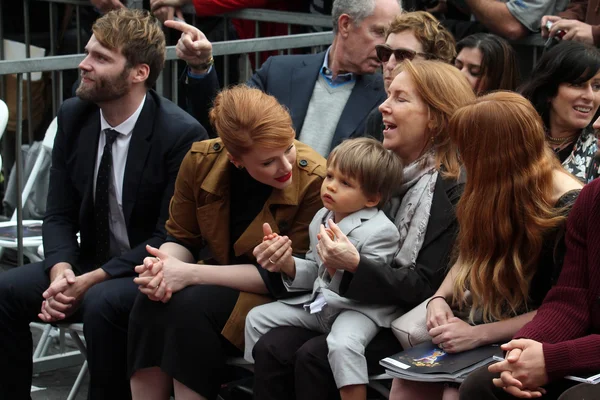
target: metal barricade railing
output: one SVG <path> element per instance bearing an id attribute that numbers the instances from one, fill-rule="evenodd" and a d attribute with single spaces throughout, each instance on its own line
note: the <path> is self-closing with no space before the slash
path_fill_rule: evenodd
<path id="1" fill-rule="evenodd" d="M 84 56 L 80 54 L 56 56 L 58 26 L 57 3 L 75 7 L 75 21 L 78 51 L 82 50 L 80 7 L 90 7 L 89 0 L 23 0 L 23 9 L 25 36 L 26 59 L 13 61 L 0 61 L 0 98 L 5 98 L 4 74 L 17 74 L 17 113 L 16 144 L 17 150 L 15 155 L 17 168 L 18 193 L 21 193 L 22 184 L 21 157 L 20 146 L 23 134 L 22 128 L 23 114 L 27 116 L 26 120 L 31 121 L 32 106 L 31 101 L 31 73 L 49 71 L 52 75 L 52 111 L 55 116 L 63 99 L 63 71 L 77 68 Z M 332 24 L 331 17 L 322 15 L 259 9 L 247 9 L 222 15 L 225 28 L 231 19 L 255 20 L 255 39 L 239 40 L 228 40 L 226 28 L 223 42 L 213 42 L 213 55 L 218 56 L 254 53 L 254 63 L 257 69 L 260 65 L 260 52 L 277 50 L 282 53 L 296 48 L 326 46 L 332 42 L 332 34 L 328 32 L 292 35 L 292 26 L 312 26 L 322 28 L 331 28 Z M 31 40 L 29 16 L 31 2 L 48 4 L 50 27 L 50 56 L 42 58 L 30 58 L 30 46 Z M 168 76 L 162 73 L 157 82 L 157 91 L 162 94 L 168 93 L 170 98 L 177 101 L 177 64 L 174 46 L 167 48 Z M 259 38 L 260 33 L 259 22 L 273 22 L 287 24 L 287 36 Z M 538 35 L 533 36 L 513 43 L 532 47 L 534 65 L 537 61 L 541 40 Z M 22 235 L 22 205 L 19 198 L 17 204 L 17 213 L 19 224 L 18 233 Z M 129 8 L 142 8 L 142 0 L 122 0 Z M 228 85 L 229 67 L 229 58 L 224 56 L 224 84 Z M 4 35 L 0 25 L 0 60 L 4 59 L 3 39 Z M 183 9 L 194 20 L 195 9 L 188 6 Z M 25 114 L 22 106 L 23 90 L 27 95 L 27 108 Z M 28 123 L 28 137 L 30 144 L 33 140 L 32 123 Z M 19 236 L 19 259 L 22 264 L 22 238 Z M 0 21 L 5 17 L 2 13 L 2 3 L 13 0 L 0 0 Z M 245 71 L 248 75 L 248 63 Z"/>
<path id="2" fill-rule="evenodd" d="M 81 6 L 90 8 L 89 0 L 23 0 L 24 41 L 26 46 L 26 58 L 30 58 L 31 32 L 29 11 L 32 3 L 48 3 L 50 51 L 48 55 L 56 55 L 58 42 L 59 25 L 58 20 L 57 5 L 61 4 L 74 7 L 76 36 L 77 43 L 76 47 L 79 54 L 82 50 L 82 31 L 80 11 Z M 256 21 L 255 37 L 258 38 L 260 33 L 258 22 L 273 22 L 287 24 L 287 32 L 291 35 L 293 25 L 304 26 L 312 26 L 328 28 L 332 26 L 331 17 L 321 15 L 292 12 L 256 9 L 248 9 L 234 12 L 223 15 L 224 25 L 227 27 L 231 18 L 252 20 Z M 57 105 L 62 102 L 62 78 L 52 72 L 52 85 L 53 113 L 57 112 Z M 27 113 L 28 121 L 31 117 L 31 86 L 30 77 L 29 73 L 25 82 L 28 102 Z M 122 0 L 129 8 L 143 8 L 143 0 Z M 230 66 L 229 58 L 225 56 L 223 77 L 227 86 Z M 0 25 L 0 60 L 4 58 L 3 38 L 4 34 Z M 195 22 L 195 11 L 193 6 L 189 5 L 183 9 Z M 5 86 L 4 79 L 0 79 L 0 98 L 5 98 Z M 256 68 L 260 65 L 260 51 L 256 51 L 254 56 Z M 30 142 L 34 139 L 31 125 L 28 124 L 28 137 Z M 2 3 L 13 0 L 0 0 L 0 21 L 2 21 Z M 222 41 L 228 41 L 227 28 Z M 287 48 L 288 54 L 293 48 Z"/>
<path id="3" fill-rule="evenodd" d="M 47 72 L 51 73 L 52 91 L 52 112 L 55 116 L 63 99 L 63 71 L 76 68 L 84 56 L 80 54 L 57 56 L 59 25 L 58 4 L 74 7 L 77 51 L 81 53 L 83 46 L 80 7 L 90 7 L 89 0 L 23 0 L 23 18 L 25 53 L 25 60 L 4 61 L 3 30 L 0 25 L 0 98 L 6 98 L 5 74 L 17 74 L 17 105 L 15 137 L 16 144 L 15 155 L 17 193 L 21 193 L 23 185 L 23 177 L 20 148 L 23 136 L 23 120 L 32 121 L 32 107 L 31 72 Z M 216 56 L 255 53 L 256 66 L 258 66 L 260 52 L 277 50 L 290 52 L 293 48 L 324 46 L 331 43 L 333 37 L 328 33 L 317 33 L 241 40 L 218 42 L 213 43 L 213 54 Z M 243 10 L 222 16 L 226 25 L 230 18 L 257 20 L 256 36 L 259 36 L 258 21 L 286 23 L 290 34 L 292 25 L 311 25 L 325 27 L 331 27 L 331 17 L 315 15 L 267 10 Z M 30 11 L 32 3 L 48 3 L 50 49 L 48 58 L 31 58 L 30 50 L 31 40 Z M 169 92 L 171 99 L 177 100 L 177 67 L 174 47 L 168 47 L 166 60 L 170 63 L 168 70 L 172 73 L 168 77 L 162 74 L 157 83 L 159 93 Z M 21 197 L 17 195 L 18 251 L 18 264 L 23 264 L 22 207 Z M 122 0 L 125 5 L 131 8 L 143 8 L 143 0 Z M 33 143 L 33 124 L 27 123 L 27 136 L 29 143 Z M 0 0 L 0 22 L 5 17 L 2 13 L 2 3 L 12 0 Z M 226 57 L 224 78 L 227 80 L 229 66 Z M 23 110 L 22 99 L 25 94 L 27 99 L 26 110 Z M 189 11 L 194 14 L 193 6 Z"/>
<path id="4" fill-rule="evenodd" d="M 23 173 L 21 163 L 21 153 L 20 146 L 22 141 L 23 87 L 23 75 L 35 72 L 55 71 L 61 80 L 63 70 L 76 69 L 83 58 L 83 54 L 56 56 L 9 61 L 0 61 L 0 76 L 10 74 L 17 74 L 17 89 L 16 150 L 17 193 L 21 194 L 23 185 Z M 255 52 L 320 46 L 324 46 L 332 43 L 332 34 L 328 32 L 318 32 L 320 33 L 302 34 L 288 36 L 272 37 L 213 43 L 213 54 L 217 56 L 222 55 L 242 54 Z M 18 264 L 23 265 L 22 208 L 21 198 L 18 194 L 16 206 L 18 230 Z M 174 46 L 169 46 L 167 50 L 167 61 L 172 63 L 172 70 L 176 70 L 177 59 Z M 177 95 L 176 90 L 173 95 Z"/>

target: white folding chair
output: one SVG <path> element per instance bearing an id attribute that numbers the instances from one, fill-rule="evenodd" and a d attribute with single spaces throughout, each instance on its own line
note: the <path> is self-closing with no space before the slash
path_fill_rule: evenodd
<path id="1" fill-rule="evenodd" d="M 4 101 L 0 100 L 0 139 L 1 139 L 5 131 L 8 121 L 9 117 L 9 113 L 8 108 Z M 0 170 L 2 167 L 2 159 L 0 156 Z"/>
<path id="2" fill-rule="evenodd" d="M 22 204 L 25 204 L 30 195 L 46 157 L 48 157 L 52 150 L 57 130 L 57 119 L 54 118 L 47 130 L 38 156 L 37 157 L 31 172 L 24 186 L 21 196 L 22 200 Z M 24 254 L 32 261 L 42 261 L 37 252 L 38 247 L 42 244 L 42 236 L 24 240 Z M 0 239 L 0 257 L 4 248 L 15 248 L 19 247 L 16 241 Z M 0 223 L 0 226 L 16 226 L 16 209 L 9 222 Z M 27 224 L 40 223 L 42 221 L 27 220 Z"/>
<path id="3" fill-rule="evenodd" d="M 85 344 L 82 339 L 83 333 L 83 323 L 75 323 L 71 324 L 56 324 L 60 329 L 64 329 L 71 337 L 81 353 L 85 358 L 85 360 L 66 400 L 74 400 L 76 397 L 81 387 L 84 378 L 88 371 L 87 353 L 87 349 Z"/>

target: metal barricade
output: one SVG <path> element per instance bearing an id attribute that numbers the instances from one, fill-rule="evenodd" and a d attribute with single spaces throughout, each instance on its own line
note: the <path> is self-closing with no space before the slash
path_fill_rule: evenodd
<path id="1" fill-rule="evenodd" d="M 63 70 L 76 69 L 83 58 L 84 54 L 55 56 L 11 61 L 0 61 L 0 75 L 17 74 L 17 117 L 16 140 L 17 145 L 16 154 L 16 161 L 18 188 L 18 193 L 22 193 L 22 171 L 20 159 L 21 155 L 20 146 L 22 138 L 22 118 L 23 108 L 22 104 L 23 94 L 23 75 L 35 72 L 55 71 L 61 80 Z M 328 32 L 319 32 L 321 33 L 303 34 L 288 36 L 262 38 L 213 43 L 213 54 L 217 56 L 265 51 L 329 45 L 332 40 L 332 34 Z M 22 210 L 21 197 L 17 196 L 18 245 L 18 259 L 19 265 L 23 265 Z M 167 60 L 172 63 L 172 69 L 176 70 L 176 65 L 177 60 L 174 45 L 167 48 Z"/>
<path id="2" fill-rule="evenodd" d="M 80 7 L 90 7 L 89 0 L 23 0 L 23 6 L 26 52 L 27 59 L 14 61 L 0 61 L 0 97 L 5 98 L 4 74 L 17 74 L 17 104 L 16 160 L 19 194 L 22 187 L 22 173 L 20 165 L 23 115 L 27 115 L 27 120 L 31 122 L 31 73 L 49 71 L 52 75 L 52 111 L 55 116 L 63 99 L 63 71 L 77 68 L 84 56 L 80 54 L 57 56 L 57 42 L 58 26 L 57 3 L 74 7 L 78 51 L 82 50 Z M 228 40 L 226 28 L 223 42 L 213 42 L 213 55 L 218 56 L 241 54 L 254 54 L 254 62 L 257 69 L 260 64 L 260 52 L 273 50 L 290 53 L 292 49 L 310 47 L 314 49 L 329 45 L 332 41 L 332 33 L 324 32 L 292 35 L 292 26 L 311 26 L 330 29 L 332 25 L 331 17 L 322 15 L 257 9 L 247 9 L 222 15 L 226 27 L 232 18 L 251 20 L 255 21 L 255 39 L 239 40 Z M 43 58 L 30 58 L 29 46 L 31 41 L 29 11 L 32 2 L 39 3 L 47 3 L 50 26 L 50 56 Z M 167 94 L 172 100 L 177 101 L 177 63 L 174 45 L 167 48 L 167 60 L 169 64 L 165 74 L 161 74 L 157 83 L 157 91 L 161 94 Z M 259 38 L 260 33 L 259 22 L 271 22 L 287 24 L 287 36 Z M 533 55 L 533 65 L 537 60 L 542 39 L 535 35 L 514 43 L 520 45 L 531 46 Z M 142 8 L 143 0 L 121 0 L 132 8 Z M 228 57 L 225 57 L 223 77 L 226 85 L 230 67 Z M 4 59 L 3 32 L 0 23 L 0 59 Z M 22 204 L 18 200 L 17 205 L 18 222 L 22 221 Z M 27 109 L 23 110 L 21 101 L 24 94 L 23 90 L 27 95 Z M 19 236 L 19 262 L 22 263 L 22 238 Z M 28 140 L 33 141 L 32 124 L 28 124 Z M 188 7 L 183 10 L 195 17 L 193 7 Z M 2 3 L 10 0 L 0 0 L 0 21 L 2 21 Z M 246 62 L 246 75 L 250 75 L 250 68 Z M 18 233 L 22 235 L 22 224 L 19 222 Z"/>
<path id="3" fill-rule="evenodd" d="M 20 148 L 23 136 L 23 120 L 32 121 L 31 86 L 31 72 L 47 72 L 51 73 L 52 91 L 52 111 L 55 116 L 63 100 L 63 71 L 77 68 L 84 55 L 80 54 L 57 56 L 58 33 L 59 29 L 57 8 L 58 4 L 74 7 L 78 53 L 83 49 L 80 7 L 90 7 L 89 0 L 23 0 L 24 39 L 26 52 L 24 60 L 0 61 L 0 98 L 5 98 L 5 75 L 16 74 L 17 86 L 16 141 L 15 158 L 18 194 L 22 192 L 23 182 Z M 213 43 L 213 52 L 214 56 L 254 53 L 257 61 L 261 51 L 290 51 L 295 48 L 325 46 L 331 43 L 332 37 L 331 33 L 323 33 L 307 34 L 217 42 Z M 316 15 L 280 12 L 268 10 L 243 10 L 223 16 L 226 22 L 229 18 L 252 19 L 263 21 L 287 23 L 290 34 L 292 24 L 302 25 L 331 26 L 331 18 Z M 31 58 L 30 51 L 31 38 L 30 9 L 32 3 L 48 3 L 50 47 L 49 57 L 39 58 Z M 170 63 L 170 76 L 161 75 L 157 84 L 158 91 L 162 94 L 169 92 L 171 99 L 177 100 L 177 63 L 174 47 L 168 47 L 166 60 Z M 22 203 L 19 195 L 16 206 L 18 227 L 18 265 L 23 264 L 22 211 Z M 122 0 L 129 8 L 143 8 L 143 0 Z M 4 60 L 4 50 L 3 43 L 4 33 L 0 25 L 0 60 Z M 28 123 L 27 137 L 29 142 L 33 142 L 33 125 Z M 0 0 L 0 22 L 4 16 L 2 12 L 2 3 L 11 0 Z M 27 99 L 26 110 L 23 110 L 22 100 L 25 93 Z M 226 75 L 230 66 L 226 65 Z"/>

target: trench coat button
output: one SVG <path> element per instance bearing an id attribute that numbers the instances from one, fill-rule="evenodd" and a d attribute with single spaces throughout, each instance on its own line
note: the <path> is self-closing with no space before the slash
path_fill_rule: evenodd
<path id="1" fill-rule="evenodd" d="M 214 143 L 213 148 L 213 150 L 218 151 L 220 148 L 221 147 L 219 143 Z"/>
<path id="2" fill-rule="evenodd" d="M 308 163 L 305 159 L 301 159 L 303 160 L 300 160 L 299 164 L 301 167 L 305 167 L 309 164 Z"/>

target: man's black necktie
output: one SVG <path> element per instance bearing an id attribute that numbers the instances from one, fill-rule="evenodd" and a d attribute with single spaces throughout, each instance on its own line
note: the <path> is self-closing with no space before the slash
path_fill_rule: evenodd
<path id="1" fill-rule="evenodd" d="M 110 212 L 109 205 L 109 186 L 112 170 L 113 163 L 112 156 L 112 146 L 119 133 L 112 129 L 105 129 L 104 133 L 106 137 L 106 141 L 98 171 L 95 193 L 95 204 L 94 208 L 95 214 L 96 238 L 96 254 L 97 262 L 100 266 L 107 261 L 110 255 L 110 239 L 109 216 Z"/>

